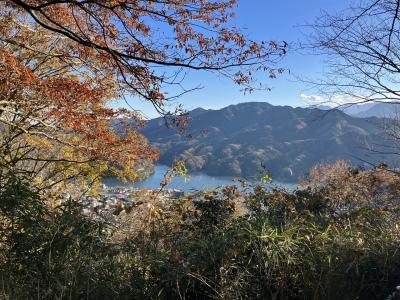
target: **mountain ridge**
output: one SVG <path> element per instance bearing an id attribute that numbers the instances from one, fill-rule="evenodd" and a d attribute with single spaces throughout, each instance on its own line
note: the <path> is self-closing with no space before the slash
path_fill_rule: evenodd
<path id="1" fill-rule="evenodd" d="M 189 139 L 177 132 L 164 126 L 162 119 L 154 119 L 149 122 L 143 133 L 160 151 L 160 163 L 171 165 L 175 160 L 184 159 L 191 171 L 199 171 L 212 175 L 248 177 L 260 174 L 264 165 L 273 178 L 283 181 L 293 182 L 307 173 L 314 164 L 322 162 L 332 162 L 338 159 L 344 159 L 356 164 L 365 164 L 361 161 L 376 163 L 383 160 L 387 161 L 394 158 L 387 156 L 372 155 L 363 149 L 371 149 L 374 145 L 383 143 L 382 132 L 378 125 L 380 118 L 369 118 L 365 119 L 352 117 L 338 110 L 325 111 L 315 108 L 305 108 L 285 106 L 276 106 L 263 102 L 248 102 L 228 106 L 218 110 L 203 110 L 195 109 L 188 129 L 193 138 Z M 199 134 L 207 130 L 206 134 Z"/>

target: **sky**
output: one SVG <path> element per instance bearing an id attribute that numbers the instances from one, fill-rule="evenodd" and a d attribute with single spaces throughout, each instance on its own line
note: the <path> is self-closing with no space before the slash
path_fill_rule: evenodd
<path id="1" fill-rule="evenodd" d="M 332 13 L 348 8 L 352 0 L 240 0 L 238 6 L 235 11 L 236 15 L 234 22 L 238 27 L 243 28 L 251 39 L 260 40 L 275 40 L 288 42 L 291 48 L 281 63 L 284 68 L 290 71 L 274 80 L 267 79 L 262 82 L 267 84 L 271 91 L 259 91 L 245 96 L 239 87 L 230 81 L 215 74 L 194 72 L 190 73 L 185 82 L 185 87 L 189 88 L 201 85 L 202 89 L 183 95 L 177 102 L 171 103 L 171 107 L 179 103 L 189 110 L 199 107 L 210 109 L 218 109 L 233 104 L 244 102 L 255 101 L 259 102 L 264 101 L 276 105 L 305 106 L 305 99 L 313 99 L 321 97 L 307 85 L 301 82 L 296 78 L 315 78 L 321 75 L 325 66 L 324 57 L 307 54 L 295 50 L 297 44 L 305 39 L 305 33 L 308 29 L 304 26 L 319 17 L 323 10 Z M 151 117 L 158 116 L 151 105 L 135 98 L 129 98 L 129 103 L 134 107 L 143 111 L 146 116 Z"/>

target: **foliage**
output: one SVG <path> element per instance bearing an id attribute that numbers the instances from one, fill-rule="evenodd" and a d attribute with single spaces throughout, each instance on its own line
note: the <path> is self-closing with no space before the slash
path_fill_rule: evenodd
<path id="1" fill-rule="evenodd" d="M 0 251 L 0 269 L 3 285 L 0 295 L 7 299 L 52 298 L 68 299 L 248 299 L 382 299 L 392 293 L 400 279 L 400 241 L 399 206 L 388 194 L 397 193 L 398 185 L 382 184 L 371 189 L 371 180 L 375 181 L 389 176 L 393 180 L 398 180 L 395 175 L 380 171 L 374 172 L 360 171 L 356 173 L 341 162 L 334 165 L 319 166 L 306 187 L 292 192 L 260 186 L 238 188 L 230 185 L 213 191 L 203 191 L 172 202 L 153 199 L 152 205 L 142 205 L 118 217 L 118 228 L 83 216 L 78 205 L 72 199 L 52 209 L 43 205 L 43 196 L 32 191 L 24 181 L 11 177 L 2 184 L 1 195 L 3 199 L 0 214 L 2 237 Z M 317 178 L 323 180 L 312 186 Z M 360 188 L 367 193 L 356 193 Z"/>
<path id="2" fill-rule="evenodd" d="M 20 22 L 21 16 L 16 12 L 5 9 L 0 14 L 1 37 L 13 43 L 0 43 L 0 130 L 1 148 L 0 166 L 14 172 L 29 175 L 45 188 L 61 182 L 66 183 L 68 179 L 78 179 L 91 182 L 97 180 L 98 176 L 111 169 L 115 174 L 134 179 L 136 174 L 132 170 L 135 164 L 142 159 L 155 159 L 158 152 L 149 145 L 144 137 L 131 127 L 117 133 L 113 129 L 113 119 L 133 118 L 135 114 L 123 109 L 110 109 L 107 104 L 112 98 L 117 96 L 113 83 L 107 78 L 92 74 L 88 66 L 79 72 L 75 68 L 75 64 L 81 65 L 66 54 L 47 53 L 47 47 L 51 47 L 54 52 L 63 51 L 68 45 L 64 43 L 57 44 L 57 38 L 39 28 Z M 93 68 L 102 67 L 99 60 L 96 66 L 89 66 Z M 110 164 L 122 166 L 120 168 L 110 168 Z M 23 43 L 25 48 L 14 44 Z M 4 8 L 3 1 L 0 6 Z"/>
<path id="3" fill-rule="evenodd" d="M 164 116 L 168 123 L 181 128 L 187 127 L 188 117 L 180 106 L 172 114 L 164 108 L 166 101 L 188 91 L 184 90 L 169 98 L 167 91 L 179 89 L 188 70 L 217 72 L 231 79 L 248 90 L 254 89 L 253 84 L 257 70 L 273 78 L 284 70 L 274 66 L 287 49 L 286 43 L 252 41 L 239 30 L 227 23 L 232 19 L 236 0 L 204 1 L 195 0 L 175 1 L 82 1 L 8 0 L 0 2 L 0 165 L 16 172 L 28 174 L 44 188 L 72 181 L 92 185 L 98 183 L 98 177 L 111 171 L 124 179 L 136 180 L 138 176 L 134 170 L 136 165 L 143 160 L 157 158 L 157 152 L 138 131 L 144 126 L 144 116 L 126 101 L 127 96 L 148 101 Z"/>
<path id="4" fill-rule="evenodd" d="M 398 200 L 400 195 L 400 191 L 398 187 L 400 183 L 400 178 L 398 174 L 388 169 L 387 165 L 383 163 L 372 170 L 363 170 L 359 168 L 352 168 L 346 161 L 338 161 L 332 164 L 321 164 L 313 167 L 311 171 L 308 179 L 302 182 L 302 186 L 315 191 L 323 187 L 324 197 L 335 203 L 338 209 L 350 206 L 359 207 L 359 208 L 366 207 L 384 208 L 398 205 Z"/>
<path id="5" fill-rule="evenodd" d="M 70 299 L 93 298 L 114 298 L 118 296 L 118 280 L 122 279 L 113 278 L 121 268 L 111 255 L 117 254 L 116 249 L 109 245 L 107 235 L 109 235 L 106 224 L 102 224 L 89 219 L 81 214 L 81 207 L 74 201 L 70 199 L 58 205 L 54 205 L 55 199 L 44 198 L 31 189 L 27 181 L 11 176 L 1 179 L 0 196 L 0 264 L 1 299 Z M 52 209 L 46 201 L 52 203 Z"/>

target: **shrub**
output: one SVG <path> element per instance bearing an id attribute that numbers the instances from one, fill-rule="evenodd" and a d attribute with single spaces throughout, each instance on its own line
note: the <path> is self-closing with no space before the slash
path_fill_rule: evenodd
<path id="1" fill-rule="evenodd" d="M 327 175 L 327 181 L 293 191 L 267 188 L 261 185 L 241 190 L 232 186 L 210 191 L 202 191 L 171 202 L 153 200 L 118 217 L 117 227 L 81 215 L 81 206 L 71 199 L 54 207 L 49 205 L 46 196 L 34 191 L 26 181 L 10 176 L 7 180 L 1 179 L 0 202 L 0 260 L 1 298 L 12 299 L 249 299 L 383 299 L 393 292 L 400 281 L 400 219 L 396 185 L 384 180 L 373 186 L 370 179 L 379 176 L 375 173 L 359 173 L 343 171 L 333 179 Z M 357 188 L 369 193 L 358 193 Z"/>
<path id="2" fill-rule="evenodd" d="M 110 299 L 118 297 L 119 264 L 112 256 L 116 249 L 108 243 L 107 230 L 106 224 L 96 222 L 82 215 L 80 206 L 70 199 L 51 209 L 39 192 L 34 191 L 25 180 L 11 176 L 1 179 L 0 196 L 0 269 L 1 295 L 10 299 L 69 299 L 92 298 Z"/>

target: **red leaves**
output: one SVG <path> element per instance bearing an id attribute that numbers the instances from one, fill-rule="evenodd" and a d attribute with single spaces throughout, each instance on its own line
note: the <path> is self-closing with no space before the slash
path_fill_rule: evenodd
<path id="1" fill-rule="evenodd" d="M 18 94 L 22 96 L 25 87 L 30 85 L 34 85 L 38 84 L 39 80 L 34 74 L 31 69 L 25 67 L 19 64 L 18 60 L 5 49 L 1 47 L 0 48 L 0 92 L 1 98 L 6 99 L 10 97 L 17 97 Z"/>
<path id="2" fill-rule="evenodd" d="M 118 118 L 128 118 L 137 117 L 137 115 L 125 109 L 115 110 L 107 107 L 109 95 L 101 88 L 97 88 L 68 75 L 43 79 L 38 78 L 30 68 L 22 65 L 16 58 L 3 48 L 0 48 L 0 91 L 2 96 L 0 108 L 5 109 L 26 119 L 24 123 L 18 125 L 20 129 L 25 128 L 28 135 L 38 135 L 42 138 L 46 137 L 59 142 L 70 140 L 68 136 L 77 142 L 68 144 L 90 160 L 104 160 L 126 166 L 133 166 L 138 159 L 155 159 L 159 153 L 148 145 L 145 138 L 132 129 L 117 135 L 114 130 L 112 121 Z M 50 128 L 41 128 L 36 125 L 34 130 L 29 130 L 33 121 L 55 125 Z M 0 123 L 5 121 L 0 118 Z"/>
<path id="3" fill-rule="evenodd" d="M 28 136 L 35 136 L 35 148 L 43 141 L 43 149 L 52 148 L 52 155 L 61 160 L 66 156 L 62 151 L 68 152 L 68 161 L 76 156 L 93 161 L 106 161 L 129 168 L 137 159 L 157 157 L 157 153 L 136 130 L 140 125 L 141 116 L 137 112 L 111 108 L 110 101 L 123 100 L 126 95 L 147 100 L 182 133 L 186 133 L 189 119 L 185 113 L 169 114 L 164 108 L 165 102 L 192 90 L 183 88 L 183 81 L 188 70 L 200 70 L 220 73 L 250 91 L 255 90 L 256 72 L 264 72 L 273 78 L 282 71 L 275 71 L 274 65 L 285 52 L 287 45 L 274 42 L 264 42 L 258 43 L 248 39 L 240 30 L 227 23 L 232 16 L 237 0 L 182 0 L 148 1 L 118 0 L 91 1 L 7 0 L 0 3 L 0 38 L 3 42 L 0 51 L 0 108 L 17 118 L 0 119 L 10 129 Z M 119 120 L 133 118 L 136 125 L 127 130 L 114 131 L 112 120 Z M 176 91 L 176 95 L 168 96 L 165 90 Z"/>
<path id="4" fill-rule="evenodd" d="M 203 70 L 220 73 L 250 90 L 255 90 L 256 86 L 249 87 L 259 77 L 249 76 L 238 78 L 236 74 L 249 74 L 249 72 L 270 72 L 277 59 L 286 52 L 287 43 L 279 44 L 275 42 L 257 42 L 249 40 L 239 29 L 227 23 L 234 15 L 233 10 L 238 0 L 196 0 L 134 1 L 130 0 L 118 1 L 113 0 L 76 2 L 71 0 L 62 3 L 40 0 L 35 1 L 19 1 L 15 7 L 27 4 L 23 7 L 31 16 L 35 16 L 36 21 L 31 19 L 29 23 L 42 26 L 69 45 L 67 51 L 76 55 L 88 67 L 87 62 L 101 68 L 106 70 L 114 81 L 127 92 L 151 101 L 162 113 L 165 100 L 169 99 L 163 89 L 167 85 L 180 86 L 186 69 Z M 178 90 L 177 95 L 182 94 Z M 274 74 L 269 77 L 275 78 Z"/>

